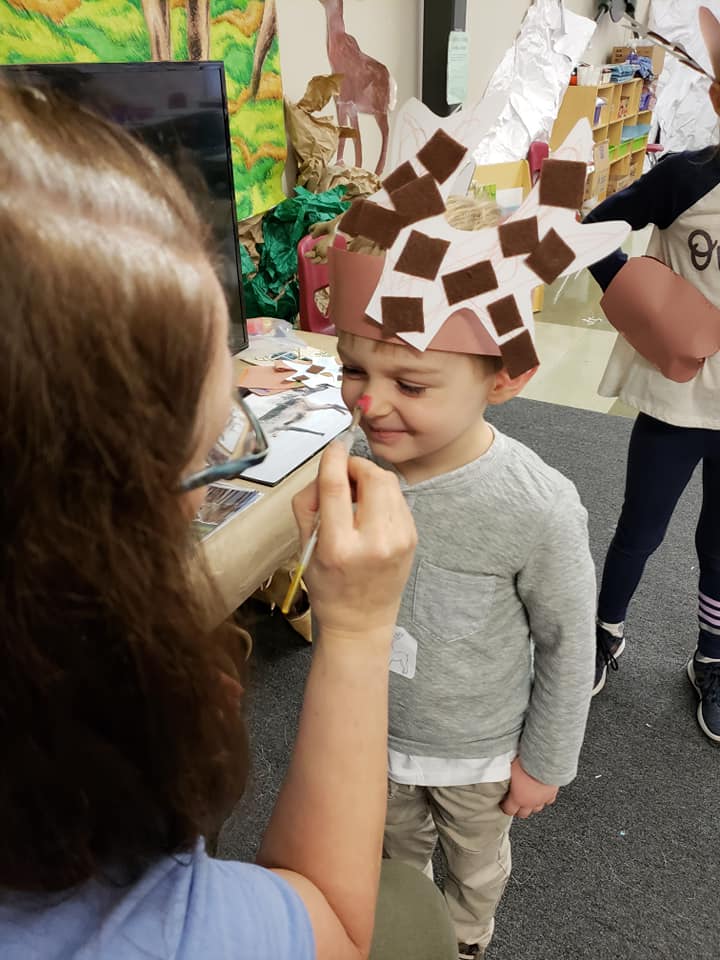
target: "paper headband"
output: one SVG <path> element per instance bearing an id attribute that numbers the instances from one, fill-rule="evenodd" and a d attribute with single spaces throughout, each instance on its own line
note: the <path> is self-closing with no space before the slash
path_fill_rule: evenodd
<path id="1" fill-rule="evenodd" d="M 466 164 L 470 145 L 456 139 L 440 126 L 414 155 L 406 159 L 383 181 L 384 190 L 367 200 L 356 200 L 338 225 L 343 234 L 371 239 L 386 251 L 383 258 L 334 247 L 330 249 L 331 318 L 337 329 L 374 339 L 399 341 L 421 351 L 431 349 L 502 357 L 511 376 L 517 376 L 538 364 L 533 342 L 532 292 L 535 287 L 591 264 L 618 249 L 630 230 L 623 222 L 577 223 L 576 212 L 582 204 L 587 161 L 592 151 L 592 133 L 588 121 L 581 121 L 552 159 L 545 161 L 540 179 L 518 210 L 498 226 L 474 231 L 455 230 L 445 219 L 445 200 L 459 170 Z M 462 113 L 453 115 L 456 133 L 463 136 Z"/>

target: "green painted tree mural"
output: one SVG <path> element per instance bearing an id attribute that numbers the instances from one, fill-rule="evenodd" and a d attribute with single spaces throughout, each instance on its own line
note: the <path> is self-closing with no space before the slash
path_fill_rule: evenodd
<path id="1" fill-rule="evenodd" d="M 154 59 L 208 59 L 225 61 L 238 220 L 267 210 L 284 199 L 281 180 L 287 152 L 277 33 L 275 26 L 275 0 L 0 0 L 0 63 L 139 61 Z"/>

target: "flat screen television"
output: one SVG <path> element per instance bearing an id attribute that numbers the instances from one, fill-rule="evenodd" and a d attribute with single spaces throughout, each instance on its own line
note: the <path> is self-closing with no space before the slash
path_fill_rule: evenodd
<path id="1" fill-rule="evenodd" d="M 0 79 L 41 88 L 52 88 L 124 127 L 140 138 L 175 170 L 213 231 L 215 256 L 220 279 L 226 295 L 230 316 L 230 345 L 234 354 L 248 345 L 237 234 L 237 224 L 224 68 L 222 62 L 205 62 L 54 64 L 9 65 L 0 67 Z"/>

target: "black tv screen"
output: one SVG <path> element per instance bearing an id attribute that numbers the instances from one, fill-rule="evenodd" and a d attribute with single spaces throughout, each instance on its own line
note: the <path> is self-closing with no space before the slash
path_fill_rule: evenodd
<path id="1" fill-rule="evenodd" d="M 242 292 L 242 278 L 238 246 L 236 213 L 224 70 L 222 62 L 211 62 L 54 64 L 0 66 L 0 75 L 3 79 L 45 89 L 51 88 L 127 129 L 140 138 L 175 170 L 213 231 L 217 268 L 227 299 L 231 324 L 230 347 L 235 353 L 248 344 Z"/>

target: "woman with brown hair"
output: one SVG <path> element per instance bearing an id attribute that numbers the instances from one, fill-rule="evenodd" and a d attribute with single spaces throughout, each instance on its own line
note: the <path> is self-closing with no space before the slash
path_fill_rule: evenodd
<path id="1" fill-rule="evenodd" d="M 2 558 L 0 628 L 0 953 L 5 960 L 60 957 L 127 958 L 362 958 L 370 952 L 380 862 L 386 764 L 387 668 L 392 629 L 415 543 L 414 525 L 393 476 L 332 446 L 323 459 L 318 481 L 296 498 L 295 512 L 305 539 L 320 508 L 324 524 L 308 579 L 319 631 L 292 761 L 255 866 L 209 859 L 203 843 L 242 791 L 249 758 L 239 711 L 241 638 L 229 623 L 211 632 L 188 525 L 212 471 L 236 475 L 263 451 L 250 423 L 232 461 L 218 465 L 211 453 L 233 410 L 235 425 L 246 415 L 232 400 L 226 305 L 207 252 L 204 228 L 175 178 L 143 147 L 102 120 L 38 91 L 0 87 L 0 453 Z M 426 956 L 445 956 L 426 930 Z M 434 901 L 423 888 L 423 909 L 431 918 Z"/>

